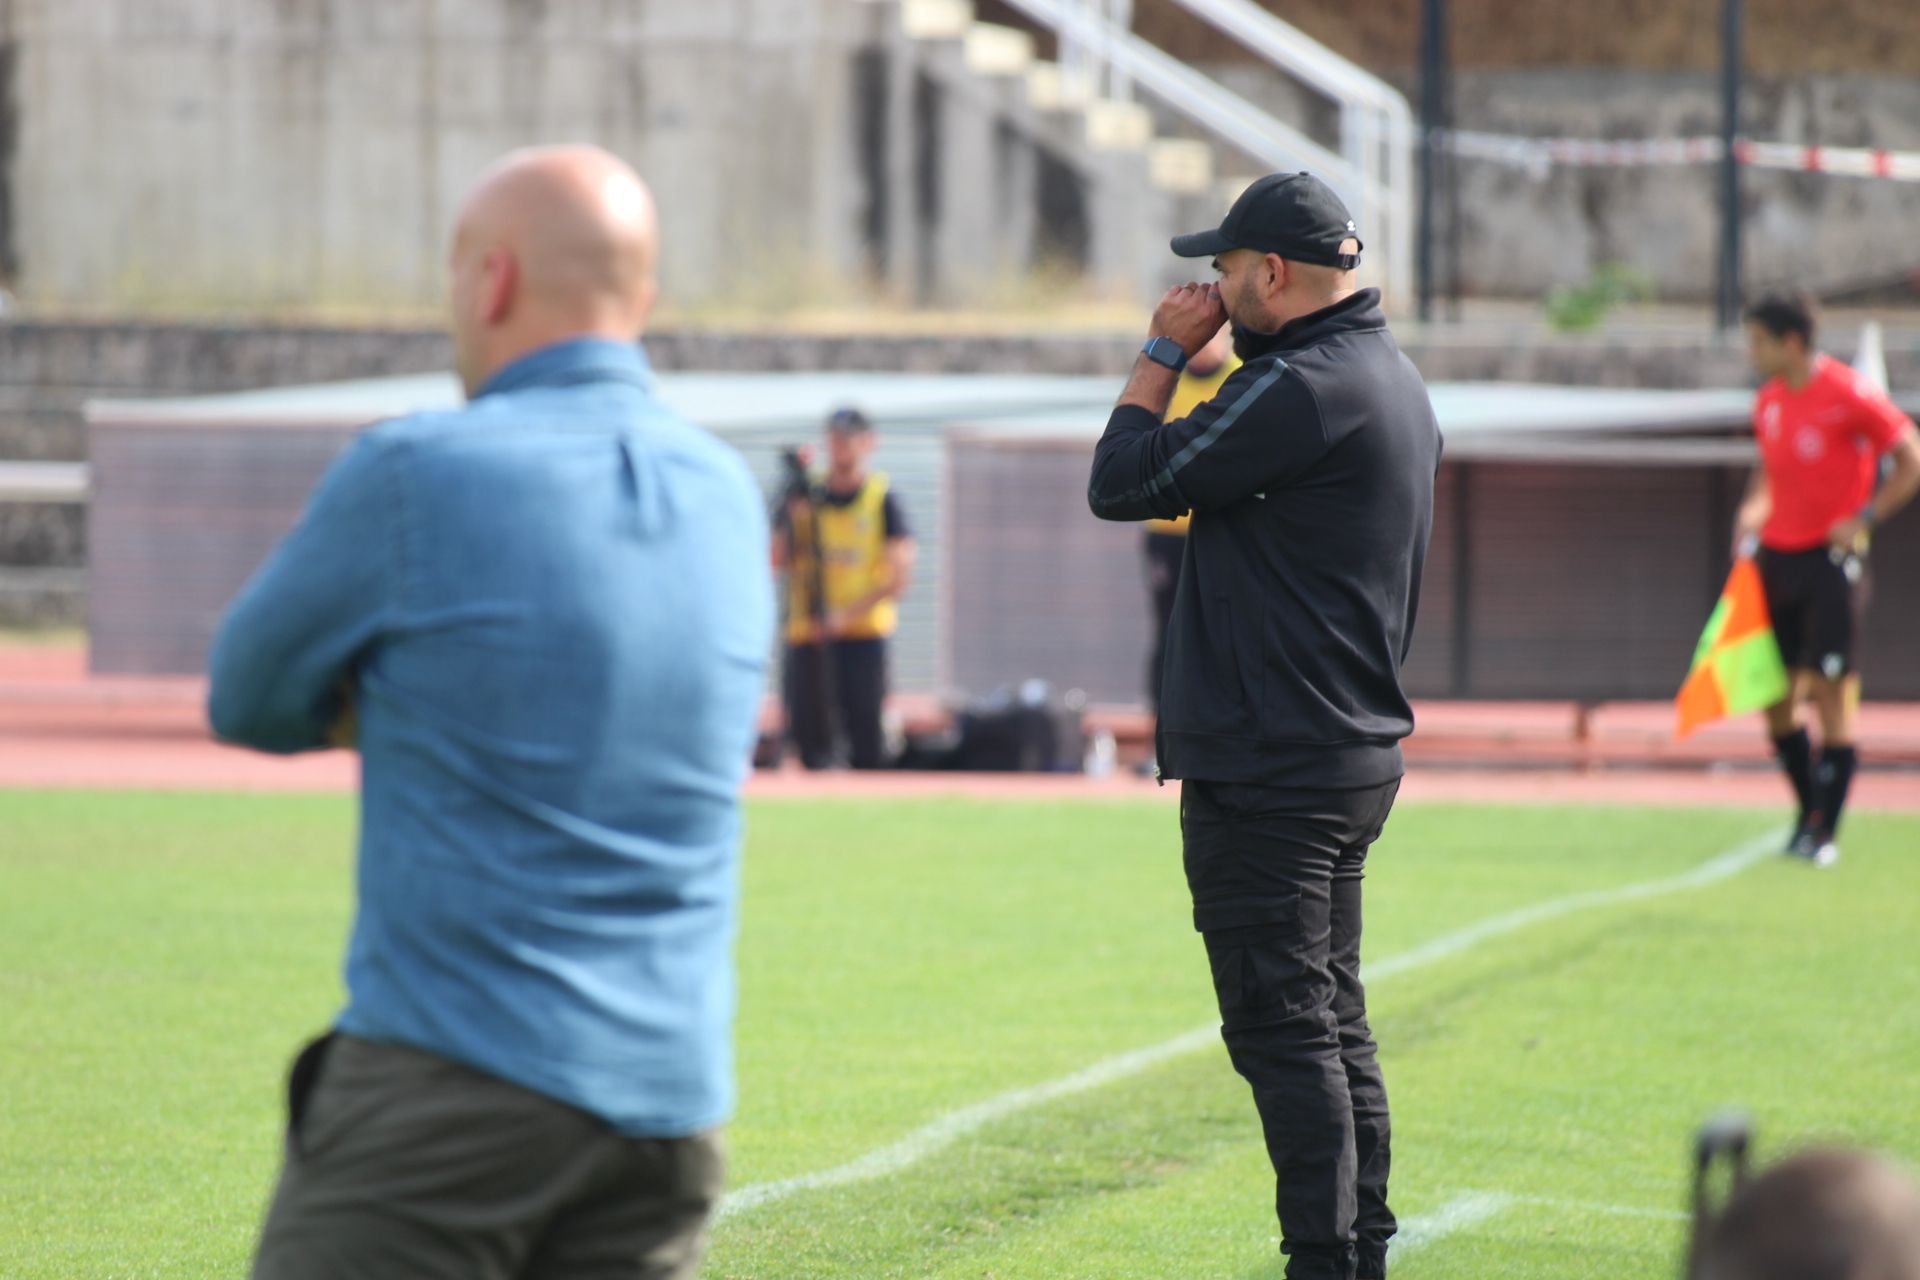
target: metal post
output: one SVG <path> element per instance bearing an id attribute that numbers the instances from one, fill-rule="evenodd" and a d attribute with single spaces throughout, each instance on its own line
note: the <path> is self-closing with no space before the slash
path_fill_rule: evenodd
<path id="1" fill-rule="evenodd" d="M 1473 692 L 1474 654 L 1473 543 L 1474 519 L 1471 466 L 1465 462 L 1455 461 L 1449 465 L 1453 473 L 1452 505 L 1453 609 L 1450 666 L 1450 688 L 1452 698 L 1468 698 Z"/>
<path id="2" fill-rule="evenodd" d="M 1113 0 L 1112 7 L 1113 34 L 1109 38 L 1111 43 L 1116 44 L 1124 41 L 1133 29 L 1133 0 Z M 1109 72 L 1112 79 L 1111 97 L 1125 103 L 1133 100 L 1133 85 L 1130 75 L 1118 65 L 1110 61 Z M 1108 54 L 1111 60 L 1112 54 L 1111 47 Z"/>
<path id="3" fill-rule="evenodd" d="M 1457 322 L 1461 319 L 1461 263 L 1464 220 L 1461 213 L 1462 185 L 1458 177 L 1458 158 L 1449 147 L 1444 147 L 1439 157 L 1441 180 L 1446 199 L 1445 222 L 1445 291 L 1448 321 Z M 1454 121 L 1451 70 L 1449 66 L 1444 86 L 1445 91 L 1442 115 L 1447 130 L 1451 130 Z"/>
<path id="4" fill-rule="evenodd" d="M 1418 226 L 1418 316 L 1422 323 L 1432 321 L 1438 251 L 1435 223 L 1437 188 L 1440 180 L 1442 131 L 1446 126 L 1446 0 L 1423 0 L 1422 22 L 1421 125 L 1421 151 Z"/>
<path id="5" fill-rule="evenodd" d="M 1737 325 L 1741 306 L 1741 188 L 1740 165 L 1736 150 L 1740 127 L 1739 112 L 1743 56 L 1743 0 L 1722 0 L 1722 131 L 1723 154 L 1721 163 L 1720 202 L 1721 225 L 1717 301 L 1717 325 L 1723 332 Z"/>
<path id="6" fill-rule="evenodd" d="M 1056 28 L 1058 44 L 1058 62 L 1061 69 L 1063 84 L 1080 85 L 1085 63 L 1085 57 L 1077 25 L 1071 21 Z M 1068 10 L 1069 17 L 1094 16 L 1093 0 L 1075 0 Z"/>

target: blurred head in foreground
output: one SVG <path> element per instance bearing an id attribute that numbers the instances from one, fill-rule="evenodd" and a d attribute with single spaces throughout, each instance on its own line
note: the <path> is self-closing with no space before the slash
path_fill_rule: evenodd
<path id="1" fill-rule="evenodd" d="M 458 216 L 450 254 L 450 316 L 456 368 L 470 396 L 499 369 L 528 353 L 564 340 L 591 336 L 633 342 L 642 332 L 657 296 L 658 229 L 654 204 L 646 185 L 628 164 L 598 147 L 579 145 L 532 148 L 510 153 L 482 175 Z"/>
<path id="2" fill-rule="evenodd" d="M 1741 1189 L 1708 1232 L 1702 1255 L 1702 1280 L 1920 1280 L 1920 1193 L 1911 1177 L 1887 1161 L 1864 1152 L 1826 1149 L 1805 1152 L 1779 1163 Z"/>

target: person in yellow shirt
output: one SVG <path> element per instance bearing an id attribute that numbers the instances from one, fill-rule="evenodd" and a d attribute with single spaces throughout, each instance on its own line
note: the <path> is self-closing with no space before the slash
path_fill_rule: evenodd
<path id="1" fill-rule="evenodd" d="M 1148 705 L 1158 718 L 1167 626 L 1179 583 L 1190 514 L 1173 519 L 1144 521 L 1143 550 L 1153 610 L 1154 639 L 1147 672 Z M 1207 345 L 1190 358 L 1177 383 L 1164 421 L 1179 420 L 1213 397 L 1242 362 L 1232 352 L 1231 326 L 1224 326 Z"/>
<path id="2" fill-rule="evenodd" d="M 867 467 L 877 439 L 870 420 L 856 408 L 838 409 L 826 422 L 828 469 L 789 497 L 777 517 L 773 540 L 774 568 L 786 574 L 784 693 L 788 733 L 806 769 L 825 769 L 843 761 L 856 769 L 878 769 L 886 764 L 881 716 L 887 691 L 887 642 L 897 628 L 897 603 L 909 585 L 916 549 L 903 509 L 886 476 Z"/>

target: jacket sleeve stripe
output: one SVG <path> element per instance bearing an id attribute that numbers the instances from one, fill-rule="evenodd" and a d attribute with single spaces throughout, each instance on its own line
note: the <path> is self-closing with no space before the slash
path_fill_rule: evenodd
<path id="1" fill-rule="evenodd" d="M 1157 495 L 1172 484 L 1176 475 L 1222 436 L 1244 412 L 1287 372 L 1288 367 L 1284 361 L 1275 359 L 1273 368 L 1258 378 L 1205 430 L 1169 460 L 1165 467 L 1146 484 L 1143 493 L 1149 497 Z"/>

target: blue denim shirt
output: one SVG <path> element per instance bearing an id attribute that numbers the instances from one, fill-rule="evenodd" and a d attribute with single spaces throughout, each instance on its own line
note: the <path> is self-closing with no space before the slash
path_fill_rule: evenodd
<path id="1" fill-rule="evenodd" d="M 588 1111 L 629 1135 L 682 1136 L 720 1123 L 732 1106 L 733 965 L 743 784 L 772 637 L 774 608 L 763 500 L 737 453 L 661 405 L 637 347 L 585 339 L 542 349 L 499 372 L 465 409 L 393 420 L 362 433 L 326 473 L 300 522 L 229 609 L 212 650 L 209 716 L 218 737 L 277 753 L 320 748 L 351 686 L 363 766 L 357 908 L 345 974 L 349 998 L 338 1029 L 364 1038 L 422 1048 Z"/>

